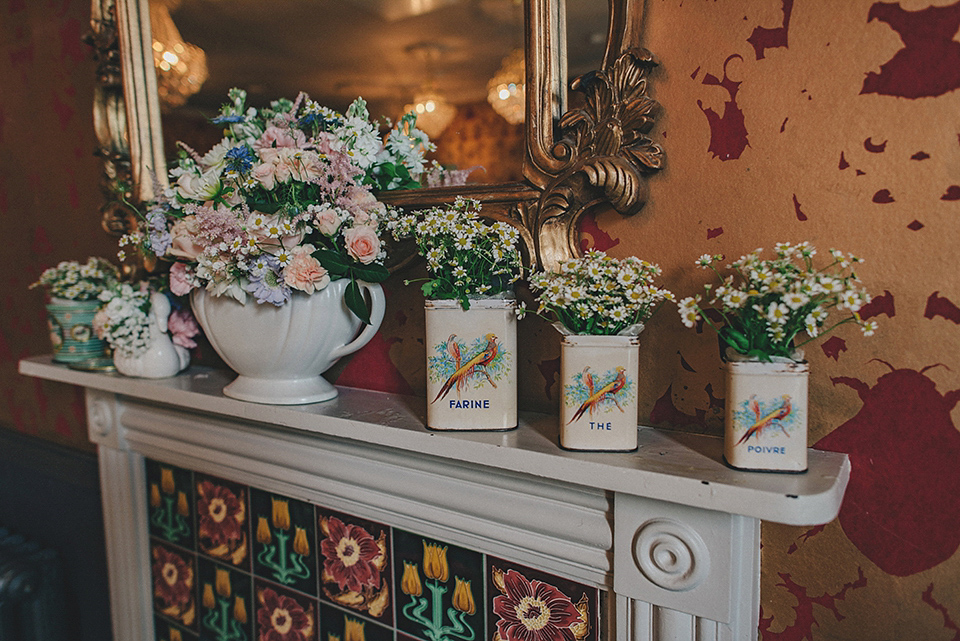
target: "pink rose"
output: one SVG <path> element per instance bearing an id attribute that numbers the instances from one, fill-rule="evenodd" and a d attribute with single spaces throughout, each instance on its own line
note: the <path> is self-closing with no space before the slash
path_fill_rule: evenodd
<path id="1" fill-rule="evenodd" d="M 192 261 L 203 251 L 204 247 L 199 241 L 198 236 L 198 224 L 194 215 L 189 215 L 176 221 L 171 228 L 172 243 L 167 253 L 172 256 L 186 259 Z"/>
<path id="2" fill-rule="evenodd" d="M 350 228 L 344 231 L 344 239 L 348 254 L 360 262 L 366 264 L 373 262 L 377 257 L 380 251 L 381 243 L 374 228 L 364 225 Z"/>
<path id="3" fill-rule="evenodd" d="M 262 162 L 261 164 L 255 165 L 251 172 L 254 179 L 258 181 L 266 190 L 273 190 L 276 184 L 275 177 L 275 165 L 271 162 Z"/>
<path id="4" fill-rule="evenodd" d="M 308 294 L 312 294 L 316 291 L 325 288 L 330 282 L 329 274 L 322 266 L 310 253 L 309 245 L 295 249 L 290 263 L 283 269 L 284 283 L 295 289 L 301 290 Z"/>
<path id="5" fill-rule="evenodd" d="M 171 266 L 169 274 L 170 288 L 172 293 L 178 296 L 182 296 L 187 294 L 195 287 L 191 280 L 191 274 L 189 269 L 185 263 L 180 262 L 176 262 Z"/>
<path id="6" fill-rule="evenodd" d="M 182 347 L 189 349 L 196 347 L 197 343 L 191 339 L 200 333 L 198 325 L 191 313 L 186 310 L 176 310 L 171 313 L 167 322 L 168 327 L 173 343 Z"/>
<path id="7" fill-rule="evenodd" d="M 331 237 L 336 233 L 341 224 L 341 217 L 338 211 L 328 205 L 320 207 L 313 206 L 309 210 L 313 215 L 313 223 L 320 232 L 325 235 Z"/>

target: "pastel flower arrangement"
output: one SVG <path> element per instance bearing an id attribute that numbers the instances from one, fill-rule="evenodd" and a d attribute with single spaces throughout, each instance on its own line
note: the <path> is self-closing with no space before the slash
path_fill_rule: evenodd
<path id="1" fill-rule="evenodd" d="M 119 278 L 118 268 L 107 260 L 97 257 L 90 257 L 84 265 L 74 261 L 64 261 L 43 271 L 39 279 L 30 285 L 30 290 L 41 286 L 53 298 L 68 300 L 85 301 L 97 300 L 101 292 L 114 286 Z"/>
<path id="2" fill-rule="evenodd" d="M 245 304 L 248 293 L 262 304 L 284 305 L 296 290 L 308 295 L 322 289 L 333 280 L 350 278 L 345 297 L 348 307 L 366 323 L 370 316 L 356 281 L 381 282 L 387 277 L 380 231 L 389 212 L 372 191 L 413 187 L 424 170 L 424 154 L 436 148 L 415 125 L 415 117 L 407 114 L 384 137 L 369 116 L 364 100 L 358 99 L 342 114 L 316 103 L 301 93 L 296 101 L 278 100 L 261 110 L 246 106 L 246 92 L 235 88 L 213 123 L 224 126 L 225 137 L 203 156 L 182 143 L 178 162 L 169 172 L 171 186 L 147 212 L 140 231 L 123 238 L 120 245 L 138 244 L 146 253 L 173 261 L 169 275 L 171 292 L 180 296 L 202 286 L 215 295 L 228 295 Z"/>
<path id="3" fill-rule="evenodd" d="M 143 354 L 150 346 L 155 338 L 152 332 L 159 331 L 156 322 L 151 323 L 151 299 L 158 289 L 147 280 L 135 284 L 121 283 L 110 289 L 104 290 L 98 298 L 104 303 L 93 320 L 94 330 L 99 338 L 106 341 L 114 352 L 129 358 L 135 358 Z M 193 338 L 201 332 L 189 310 L 172 310 L 166 320 L 166 327 L 173 344 L 190 350 L 197 345 Z"/>
<path id="4" fill-rule="evenodd" d="M 533 273 L 529 279 L 530 288 L 538 295 L 539 307 L 536 314 L 555 321 L 554 325 L 563 334 L 592 335 L 638 335 L 649 319 L 665 301 L 674 301 L 674 294 L 666 289 L 655 285 L 654 280 L 661 275 L 660 266 L 632 256 L 618 259 L 596 250 L 589 250 L 582 257 L 561 262 L 554 271 Z"/>
<path id="5" fill-rule="evenodd" d="M 803 357 L 799 348 L 844 324 L 853 323 L 859 325 L 864 335 L 869 336 L 876 332 L 877 322 L 863 320 L 857 312 L 872 299 L 861 285 L 854 268 L 863 259 L 834 249 L 829 250 L 831 261 L 819 270 L 814 265 L 815 248 L 806 241 L 798 244 L 778 243 L 775 247 L 775 259 L 761 259 L 762 249 L 758 249 L 727 265 L 728 274 L 722 274 L 715 265 L 725 258 L 721 255 L 703 255 L 696 261 L 698 266 L 715 272 L 720 285 L 706 284 L 704 296 L 687 297 L 679 302 L 679 313 L 684 324 L 692 329 L 700 320 L 713 328 L 727 347 L 727 357 L 769 361 L 774 358 L 800 361 Z M 806 339 L 797 341 L 805 333 Z"/>
<path id="6" fill-rule="evenodd" d="M 394 216 L 386 225 L 396 240 L 413 238 L 421 256 L 425 258 L 428 276 L 421 288 L 427 298 L 441 300 L 458 300 L 463 310 L 470 309 L 470 298 L 512 295 L 512 286 L 523 274 L 522 260 L 519 249 L 520 235 L 515 227 L 504 221 L 486 222 L 480 219 L 481 205 L 477 200 L 458 197 L 454 203 L 408 214 Z"/>

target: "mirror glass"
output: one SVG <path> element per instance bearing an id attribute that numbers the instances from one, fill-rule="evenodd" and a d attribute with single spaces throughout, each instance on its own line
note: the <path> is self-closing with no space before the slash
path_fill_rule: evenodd
<path id="1" fill-rule="evenodd" d="M 521 0 L 150 0 L 155 57 L 158 66 L 165 153 L 172 159 L 177 140 L 203 151 L 219 141 L 220 132 L 207 121 L 217 113 L 231 87 L 241 87 L 248 91 L 248 104 L 260 107 L 279 97 L 295 98 L 300 90 L 324 105 L 342 111 L 359 95 L 367 101 L 370 113 L 395 119 L 413 107 L 419 114 L 419 124 L 439 146 L 432 157 L 448 168 L 468 170 L 466 182 L 496 184 L 521 180 L 524 150 L 523 117 L 523 9 Z M 606 6 L 596 0 L 567 0 L 569 78 L 599 67 L 606 38 Z"/>

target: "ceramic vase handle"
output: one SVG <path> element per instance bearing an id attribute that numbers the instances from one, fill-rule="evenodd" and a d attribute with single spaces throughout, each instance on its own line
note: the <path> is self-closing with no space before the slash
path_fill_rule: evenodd
<path id="1" fill-rule="evenodd" d="M 370 315 L 370 324 L 366 325 L 355 339 L 331 352 L 330 358 L 334 360 L 339 359 L 358 350 L 368 343 L 379 329 L 385 314 L 385 297 L 382 288 L 379 284 L 373 284 L 358 280 L 357 283 L 361 289 L 366 291 L 370 297 L 371 308 Z"/>

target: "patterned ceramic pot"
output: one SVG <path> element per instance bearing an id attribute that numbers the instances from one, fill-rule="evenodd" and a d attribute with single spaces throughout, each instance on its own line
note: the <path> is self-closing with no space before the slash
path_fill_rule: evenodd
<path id="1" fill-rule="evenodd" d="M 53 361 L 63 363 L 76 363 L 104 357 L 106 342 L 96 337 L 93 327 L 93 319 L 102 303 L 98 300 L 81 301 L 53 298 L 46 306 L 53 353 Z"/>
<path id="2" fill-rule="evenodd" d="M 470 309 L 464 311 L 457 301 L 428 300 L 425 304 L 427 355 L 427 427 L 436 430 L 508 430 L 517 427 L 517 394 L 516 361 L 517 337 L 516 301 L 511 299 L 472 299 Z"/>
<path id="3" fill-rule="evenodd" d="M 808 368 L 807 363 L 745 362 L 730 362 L 726 363 L 726 412 L 724 457 L 729 466 L 740 469 L 799 473 L 807 470 Z"/>
<path id="4" fill-rule="evenodd" d="M 295 291 L 287 303 L 279 307 L 269 304 L 258 304 L 251 298 L 244 305 L 227 296 L 212 296 L 202 289 L 192 291 L 191 303 L 194 314 L 214 349 L 239 377 L 223 389 L 225 395 L 242 400 L 268 404 L 304 404 L 330 400 L 337 396 L 337 389 L 321 376 L 341 358 L 358 350 L 370 340 L 379 328 L 385 312 L 385 298 L 380 285 L 358 282 L 371 302 L 371 324 L 365 326 L 347 307 L 343 299 L 348 279 L 339 279 L 311 295 Z"/>
<path id="5" fill-rule="evenodd" d="M 575 450 L 630 451 L 638 447 L 638 419 L 637 386 L 639 351 L 639 339 L 635 336 L 607 336 L 565 335 L 561 343 L 561 375 L 562 387 L 559 440 L 561 447 Z"/>

